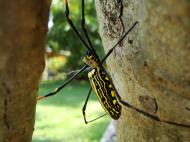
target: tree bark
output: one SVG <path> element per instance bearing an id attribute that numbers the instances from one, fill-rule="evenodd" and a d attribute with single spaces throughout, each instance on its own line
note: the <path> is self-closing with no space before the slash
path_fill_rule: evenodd
<path id="1" fill-rule="evenodd" d="M 40 1 L 36 0 L 22 0 L 12 1 L 0 0 L 0 67 L 0 132 L 0 142 L 30 142 L 34 128 L 35 113 L 36 99 L 39 82 L 40 77 L 44 67 L 44 50 L 45 38 L 47 30 L 48 17 L 50 4 L 50 0 L 44 0 Z"/>
<path id="2" fill-rule="evenodd" d="M 134 106 L 159 117 L 163 119 L 190 125 L 190 67 L 189 63 L 190 59 L 190 1 L 184 0 L 180 1 L 176 0 L 154 0 L 150 1 L 142 0 L 125 0 L 121 1 L 111 0 L 98 0 L 96 3 L 97 13 L 99 20 L 99 29 L 105 51 L 106 52 L 117 42 L 122 35 L 135 21 L 139 21 L 139 23 L 133 30 L 114 51 L 107 61 L 108 70 L 119 93 L 125 100 Z M 117 136 L 118 142 L 190 142 L 190 129 L 158 122 L 150 119 L 130 109 L 123 107 L 122 115 L 116 124 Z"/>

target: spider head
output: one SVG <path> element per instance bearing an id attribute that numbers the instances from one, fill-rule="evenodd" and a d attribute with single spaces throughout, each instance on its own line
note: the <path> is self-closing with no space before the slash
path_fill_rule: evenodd
<path id="1" fill-rule="evenodd" d="M 96 58 L 91 52 L 87 51 L 83 59 L 83 62 L 89 66 L 93 68 L 95 68 L 99 66 L 99 59 Z"/>

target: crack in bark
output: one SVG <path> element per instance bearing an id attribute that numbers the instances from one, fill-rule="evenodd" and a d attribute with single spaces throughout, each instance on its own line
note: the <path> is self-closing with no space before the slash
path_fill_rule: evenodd
<path id="1" fill-rule="evenodd" d="M 122 0 L 117 0 L 118 2 L 119 4 L 120 2 L 120 13 L 119 17 L 122 27 L 122 31 L 123 29 L 122 34 L 123 35 L 125 31 L 125 27 L 122 19 L 123 11 L 123 4 Z M 119 44 L 119 46 L 122 46 L 123 44 L 123 39 Z"/>
<path id="2" fill-rule="evenodd" d="M 102 12 L 105 19 L 104 26 L 105 31 L 106 31 L 105 33 L 108 37 L 114 39 L 112 38 L 117 38 L 121 36 L 122 36 L 125 31 L 125 29 L 124 24 L 122 19 L 123 11 L 123 4 L 122 0 L 114 0 L 113 5 L 110 5 L 110 1 L 104 0 L 105 1 L 100 1 L 101 5 Z"/>
<path id="3" fill-rule="evenodd" d="M 119 18 L 121 22 L 122 27 L 123 29 L 122 33 L 123 35 L 125 31 L 125 27 L 122 19 L 123 11 L 123 4 L 122 0 L 118 0 L 118 3 L 120 3 L 120 13 Z"/>
<path id="4" fill-rule="evenodd" d="M 185 110 L 190 111 L 190 108 L 188 107 L 185 108 L 187 109 Z"/>
<path id="5" fill-rule="evenodd" d="M 7 96 L 5 96 L 4 104 L 4 108 L 3 119 L 5 125 L 7 129 L 11 129 L 10 128 L 7 115 L 7 108 L 8 104 L 7 106 L 8 101 L 7 100 Z M 9 88 L 6 84 L 7 83 L 3 82 L 2 85 L 5 89 L 8 95 L 9 94 L 11 93 L 11 92 Z"/>
<path id="6" fill-rule="evenodd" d="M 11 129 L 10 128 L 7 118 L 7 99 L 5 99 L 4 104 L 4 112 L 3 117 L 4 123 L 7 129 Z"/>

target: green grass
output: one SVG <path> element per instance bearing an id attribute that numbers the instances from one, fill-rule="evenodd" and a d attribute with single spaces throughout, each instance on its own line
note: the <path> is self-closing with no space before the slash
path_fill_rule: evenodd
<path id="1" fill-rule="evenodd" d="M 33 136 L 33 142 L 98 142 L 103 134 L 107 126 L 110 119 L 107 116 L 96 121 L 86 125 L 84 122 L 81 110 L 87 95 L 89 88 L 89 82 L 81 82 L 83 81 L 76 82 L 76 81 L 65 88 L 57 95 L 45 99 L 38 102 L 36 110 L 36 119 L 35 130 Z M 88 120 L 95 118 L 103 114 L 104 112 L 101 106 L 97 100 L 95 94 L 93 93 L 88 104 L 86 112 Z M 43 83 L 40 88 L 39 93 L 40 95 L 44 95 L 44 94 L 53 90 L 64 81 L 48 81 L 50 82 Z"/>

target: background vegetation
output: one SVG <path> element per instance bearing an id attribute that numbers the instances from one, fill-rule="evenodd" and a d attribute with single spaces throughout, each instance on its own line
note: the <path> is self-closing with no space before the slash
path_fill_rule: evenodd
<path id="1" fill-rule="evenodd" d="M 93 122 L 86 125 L 84 122 L 82 114 L 82 107 L 86 98 L 87 93 L 89 88 L 89 83 L 85 81 L 74 81 L 67 87 L 56 96 L 51 97 L 45 100 L 38 101 L 37 109 L 35 129 L 33 137 L 33 142 L 91 142 L 98 142 L 102 136 L 107 126 L 109 121 L 109 117 L 107 116 L 98 120 Z M 86 112 L 88 120 L 93 119 L 103 114 L 104 112 L 102 108 L 96 98 L 95 94 L 92 94 Z M 51 91 L 64 81 L 62 80 L 58 80 L 56 81 L 48 81 L 42 84 L 40 88 L 39 93 L 41 95 Z"/>
<path id="2" fill-rule="evenodd" d="M 47 42 L 48 52 L 50 51 L 51 54 L 48 54 L 48 58 L 58 54 L 64 56 L 66 61 L 64 62 L 65 64 L 60 63 L 60 68 L 57 68 L 57 71 L 61 72 L 64 71 L 70 71 L 71 69 L 78 68 L 80 64 L 81 65 L 82 61 L 83 60 L 81 60 L 84 54 L 86 49 L 85 48 L 78 38 L 74 33 L 70 27 L 66 20 L 65 14 L 65 10 L 63 0 L 54 0 L 52 5 L 50 19 L 49 25 L 50 29 L 47 36 Z M 102 53 L 103 48 L 100 48 L 101 46 L 100 38 L 98 32 L 98 25 L 96 17 L 95 5 L 93 0 L 86 0 L 85 3 L 86 23 L 89 35 L 92 42 L 100 54 Z M 81 27 L 80 21 L 81 19 L 81 1 L 70 0 L 69 3 L 70 12 L 70 16 L 72 20 L 76 27 L 83 36 L 83 34 Z"/>
<path id="3" fill-rule="evenodd" d="M 94 142 L 99 141 L 106 128 L 108 124 L 108 117 L 105 117 L 90 124 L 86 125 L 83 120 L 82 111 L 82 107 L 86 98 L 87 93 L 90 85 L 86 77 L 85 80 L 76 80 L 69 85 L 65 88 L 56 96 L 48 98 L 37 103 L 37 109 L 35 130 L 33 138 L 33 142 L 60 142 L 64 141 L 71 142 Z M 46 60 L 47 67 L 44 73 L 46 81 L 42 82 L 39 92 L 39 95 L 43 95 L 53 90 L 61 84 L 66 76 L 64 76 L 65 73 L 80 68 L 82 63 L 82 59 L 86 49 L 77 37 L 69 26 L 66 20 L 64 11 L 65 9 L 64 5 L 63 0 L 53 0 L 49 24 L 49 31 L 47 37 L 47 62 Z M 98 32 L 98 25 L 96 17 L 95 5 L 93 0 L 86 0 L 85 6 L 86 18 L 87 29 L 93 44 L 96 48 L 99 54 L 103 56 L 103 50 Z M 82 35 L 80 22 L 81 14 L 81 1 L 69 0 L 69 4 L 71 17 L 75 25 Z M 87 110 L 87 116 L 91 119 L 98 117 L 104 113 L 94 94 L 93 94 Z M 83 76 L 87 76 L 87 74 L 83 74 Z"/>

